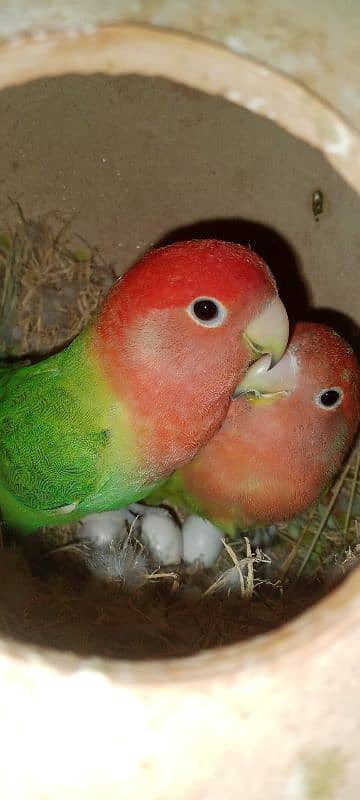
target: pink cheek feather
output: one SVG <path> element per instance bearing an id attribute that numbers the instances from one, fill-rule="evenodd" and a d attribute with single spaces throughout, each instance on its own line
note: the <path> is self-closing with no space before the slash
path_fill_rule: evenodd
<path id="1" fill-rule="evenodd" d="M 314 408 L 305 411 L 301 403 L 292 402 L 276 419 L 269 412 L 268 419 L 262 418 L 261 432 L 256 441 L 256 429 L 251 438 L 245 441 L 243 436 L 239 442 L 240 451 L 243 455 L 244 468 L 240 477 L 241 494 L 240 503 L 246 515 L 253 521 L 277 521 L 295 516 L 315 501 L 331 476 L 335 473 L 341 462 L 341 454 L 345 451 L 336 447 L 336 435 L 346 441 L 346 425 L 343 419 L 319 418 L 318 413 L 326 413 Z M 257 443 L 251 447 L 251 439 Z"/>
<path id="2" fill-rule="evenodd" d="M 218 428 L 225 417 L 232 393 L 238 380 L 238 373 L 234 365 L 241 363 L 244 370 L 250 361 L 247 346 L 234 326 L 226 324 L 220 329 L 208 329 L 195 324 L 183 308 L 156 310 L 127 328 L 126 337 L 121 330 L 121 341 L 107 330 L 102 330 L 98 345 L 100 358 L 114 391 L 125 402 L 135 432 L 148 463 L 162 464 L 163 473 L 190 460 Z"/>
<path id="3" fill-rule="evenodd" d="M 216 518 L 231 521 L 235 519 L 242 525 L 281 520 L 295 516 L 316 500 L 327 482 L 340 466 L 345 450 L 351 439 L 343 414 L 330 415 L 315 407 L 305 412 L 302 401 L 292 397 L 292 403 L 285 402 L 283 406 L 254 409 L 244 400 L 233 401 L 226 419 L 219 432 L 199 454 L 192 463 L 183 469 L 183 478 L 187 491 L 199 500 L 203 510 Z"/>

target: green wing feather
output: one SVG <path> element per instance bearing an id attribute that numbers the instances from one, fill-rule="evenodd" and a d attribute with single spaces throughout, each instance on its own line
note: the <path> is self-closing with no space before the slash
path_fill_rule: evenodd
<path id="1" fill-rule="evenodd" d="M 99 462 L 108 442 L 107 431 L 96 429 L 96 420 L 86 410 L 70 387 L 66 386 L 63 373 L 56 369 L 33 371 L 33 368 L 24 368 L 6 381 L 1 381 L 0 394 L 0 480 L 7 489 L 31 508 L 52 509 L 73 503 L 79 504 L 96 489 Z"/>
<path id="2" fill-rule="evenodd" d="M 91 327 L 78 337 L 62 352 L 36 365 L 10 368 L 0 365 L 0 505 L 3 518 L 7 523 L 27 534 L 42 526 L 55 525 L 75 521 L 88 514 L 119 508 L 144 497 L 161 482 L 152 483 L 137 444 L 133 421 L 124 403 L 114 393 L 104 375 L 93 347 Z"/>
<path id="3" fill-rule="evenodd" d="M 118 508 L 142 497 L 157 484 L 147 485 L 148 479 L 140 467 L 127 410 L 118 398 L 112 392 L 89 348 L 89 333 L 84 332 L 69 348 L 37 365 L 17 368 L 0 368 L 0 505 L 4 521 L 24 532 L 30 532 L 41 526 L 74 521 L 89 513 Z"/>

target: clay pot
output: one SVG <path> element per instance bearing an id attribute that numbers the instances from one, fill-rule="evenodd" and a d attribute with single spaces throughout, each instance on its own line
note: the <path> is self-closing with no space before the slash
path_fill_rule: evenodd
<path id="1" fill-rule="evenodd" d="M 149 800 L 185 798 L 258 800 L 265 792 L 268 800 L 357 800 L 359 793 L 360 706 L 357 673 L 360 652 L 360 578 L 357 570 L 341 586 L 318 605 L 275 632 L 238 644 L 185 659 L 139 663 L 107 661 L 23 646 L 5 638 L 0 644 L 0 796 L 2 800 L 113 799 L 131 800 L 145 795 Z M 0 88 L 5 88 L 45 77 L 97 73 L 159 77 L 215 97 L 205 102 L 223 103 L 224 114 L 234 114 L 234 106 L 253 112 L 254 121 L 288 133 L 289 145 L 321 161 L 321 176 L 330 175 L 341 193 L 328 205 L 329 214 L 337 206 L 339 236 L 349 222 L 339 196 L 354 209 L 360 186 L 360 139 L 336 113 L 300 86 L 254 62 L 202 41 L 155 29 L 125 26 L 98 30 L 88 35 L 52 35 L 3 44 L 0 50 Z M 316 301 L 357 317 L 360 274 L 351 247 L 343 260 L 329 257 L 324 275 L 324 258 L 314 259 L 306 230 L 302 240 L 305 255 L 303 269 Z M 269 222 L 274 228 L 291 204 L 275 183 L 274 197 L 268 196 Z M 311 211 L 311 191 L 305 209 L 299 206 L 299 220 Z M 235 152 L 226 151 L 223 156 L 234 162 Z M 203 192 L 206 182 L 203 173 L 198 180 Z M 275 218 L 269 212 L 279 205 Z M 329 218 L 329 237 L 334 222 Z M 256 208 L 249 215 L 256 220 Z"/>

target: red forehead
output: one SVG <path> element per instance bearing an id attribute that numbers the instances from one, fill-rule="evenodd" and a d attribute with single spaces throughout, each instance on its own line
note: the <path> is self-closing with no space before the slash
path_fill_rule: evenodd
<path id="1" fill-rule="evenodd" d="M 131 296 L 133 308 L 135 304 L 138 310 L 170 308 L 190 303 L 194 298 L 201 296 L 212 296 L 227 303 L 239 297 L 251 305 L 252 294 L 256 295 L 260 289 L 267 297 L 274 293 L 275 281 L 268 267 L 260 257 L 249 249 L 240 245 L 216 240 L 198 240 L 178 243 L 166 247 L 151 251 L 129 271 L 110 293 L 109 297 L 110 303 L 116 303 L 117 297 L 124 299 L 124 295 Z"/>
<path id="2" fill-rule="evenodd" d="M 360 370 L 358 361 L 350 345 L 334 330 L 326 325 L 314 323 L 299 323 L 296 327 L 293 339 L 290 345 L 301 364 L 302 374 L 318 390 L 338 386 L 344 390 L 344 399 L 341 409 L 355 430 L 360 420 Z"/>
<path id="3" fill-rule="evenodd" d="M 315 323 L 297 323 L 290 346 L 297 355 L 304 367 L 308 370 L 312 368 L 316 369 L 315 374 L 318 378 L 337 378 L 341 384 L 352 383 L 359 384 L 359 366 L 352 348 L 336 331 L 326 325 Z"/>

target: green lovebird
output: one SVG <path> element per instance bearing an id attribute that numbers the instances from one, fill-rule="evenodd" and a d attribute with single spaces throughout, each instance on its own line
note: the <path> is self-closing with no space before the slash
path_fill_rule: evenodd
<path id="1" fill-rule="evenodd" d="M 221 425 L 236 387 L 255 356 L 270 352 L 275 361 L 280 358 L 287 344 L 288 321 L 271 272 L 261 258 L 246 247 L 215 240 L 183 242 L 149 252 L 113 286 L 96 318 L 74 341 L 61 352 L 31 366 L 2 368 L 0 376 L 0 505 L 4 522 L 26 534 L 40 527 L 75 521 L 91 513 L 119 508 L 145 496 L 178 467 L 190 461 Z"/>

